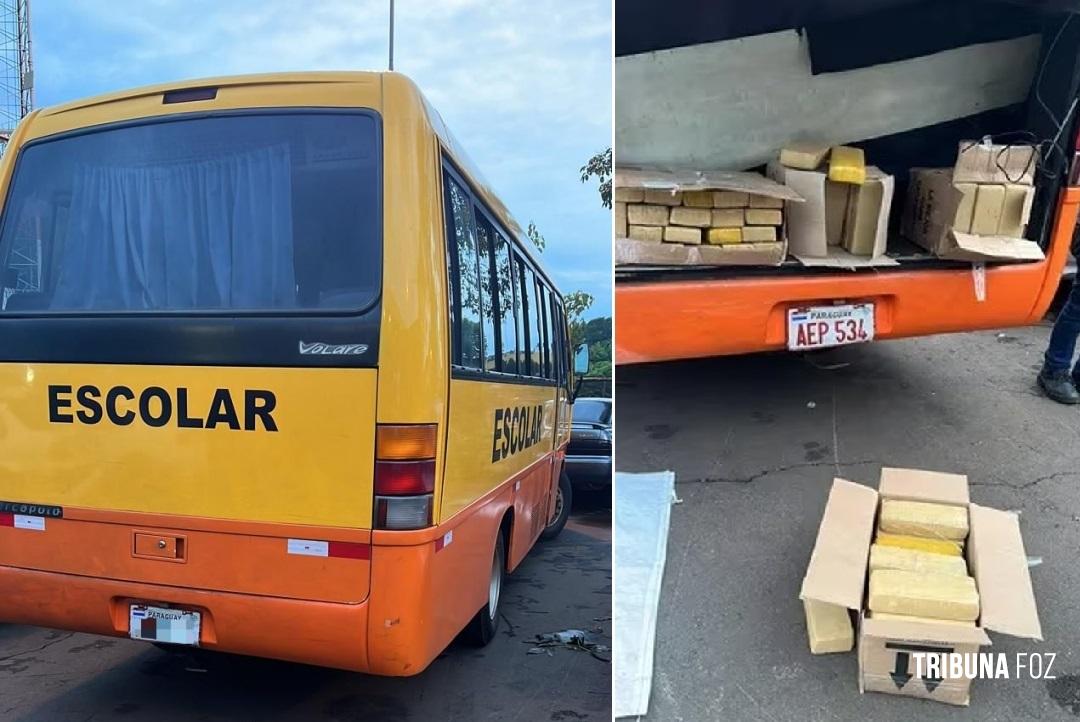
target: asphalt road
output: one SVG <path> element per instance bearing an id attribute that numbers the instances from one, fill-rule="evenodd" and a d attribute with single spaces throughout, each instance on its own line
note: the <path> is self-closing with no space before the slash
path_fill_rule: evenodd
<path id="1" fill-rule="evenodd" d="M 804 356 L 776 354 L 649 366 L 619 367 L 616 391 L 617 466 L 620 471 L 675 470 L 680 504 L 674 506 L 660 606 L 652 700 L 648 720 L 864 720 L 908 722 L 917 718 L 998 720 L 1075 719 L 1080 709 L 1080 408 L 1061 407 L 1040 397 L 1034 384 L 1049 326 L 872 344 Z M 832 478 L 838 475 L 875 486 L 882 464 L 967 473 L 975 503 L 1019 511 L 1028 554 L 1044 561 L 1031 571 L 1045 639 L 1042 644 L 991 633 L 995 652 L 1056 652 L 1055 681 L 975 680 L 968 709 L 858 691 L 855 654 L 810 656 L 799 590 Z"/>
<path id="2" fill-rule="evenodd" d="M 529 655 L 533 635 L 571 628 L 599 629 L 602 643 L 611 646 L 611 584 L 610 513 L 603 495 L 583 495 L 563 533 L 555 541 L 539 544 L 504 586 L 504 615 L 498 637 L 481 651 L 456 642 L 421 675 L 410 678 L 382 678 L 279 662 L 221 655 L 208 664 L 159 651 L 145 643 L 0 624 L 0 720 L 63 722 L 119 720 L 189 721 L 262 720 L 270 721 L 305 720 L 392 722 L 408 720 L 498 720 L 502 721 L 581 720 L 602 721 L 611 719 L 610 665 L 582 652 L 556 648 L 548 654 Z"/>

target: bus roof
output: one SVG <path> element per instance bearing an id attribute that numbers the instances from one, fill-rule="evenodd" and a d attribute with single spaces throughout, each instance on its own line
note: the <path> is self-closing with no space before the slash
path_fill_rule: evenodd
<path id="1" fill-rule="evenodd" d="M 381 96 L 385 83 L 405 83 L 423 107 L 429 124 L 450 157 L 468 177 L 477 192 L 507 231 L 515 236 L 520 247 L 553 288 L 557 287 L 522 228 L 496 194 L 491 186 L 450 131 L 441 116 L 411 79 L 401 73 L 381 71 L 302 71 L 226 76 L 194 79 L 150 85 L 88 97 L 44 108 L 30 114 L 21 125 L 23 133 L 15 133 L 15 143 L 25 139 L 26 126 L 32 126 L 36 120 L 55 119 L 66 114 L 87 111 L 96 119 L 100 119 L 100 113 L 93 112 L 113 103 L 150 98 L 169 92 L 194 89 L 250 86 L 347 84 L 357 86 L 368 86 Z M 32 138 L 42 136 L 31 131 Z M 81 124 L 87 126 L 95 124 L 91 122 Z"/>

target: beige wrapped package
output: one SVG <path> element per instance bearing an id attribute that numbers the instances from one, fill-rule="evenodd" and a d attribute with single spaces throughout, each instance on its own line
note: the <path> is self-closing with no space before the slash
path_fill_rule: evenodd
<path id="1" fill-rule="evenodd" d="M 659 243 L 663 241 L 663 234 L 664 228 L 660 226 L 629 225 L 628 237 L 634 240 Z"/>
<path id="2" fill-rule="evenodd" d="M 648 204 L 674 206 L 678 206 L 682 204 L 682 193 L 678 191 L 673 192 L 669 190 L 661 189 L 644 189 L 644 202 Z"/>
<path id="3" fill-rule="evenodd" d="M 870 550 L 869 562 L 871 571 L 882 569 L 896 569 L 920 573 L 939 574 L 949 574 L 959 576 L 968 576 L 967 563 L 962 557 L 883 545 L 873 544 Z"/>
<path id="4" fill-rule="evenodd" d="M 664 230 L 664 234 L 663 238 L 664 242 L 669 242 L 690 244 L 697 245 L 702 243 L 702 230 L 699 228 L 695 228 L 676 226 L 667 226 Z"/>
<path id="5" fill-rule="evenodd" d="M 943 574 L 928 574 L 892 569 L 881 569 L 870 572 L 869 595 L 869 610 L 877 612 L 962 621 L 976 621 L 979 616 L 979 598 L 974 578 Z"/>
<path id="6" fill-rule="evenodd" d="M 627 206 L 628 222 L 631 226 L 635 225 L 654 226 L 664 226 L 668 224 L 670 211 L 669 207 L 660 205 L 649 205 L 633 204 Z"/>
<path id="7" fill-rule="evenodd" d="M 891 499 L 882 500 L 879 526 L 881 531 L 888 533 L 958 541 L 964 540 L 968 534 L 968 510 L 964 507 L 941 504 Z"/>
<path id="8" fill-rule="evenodd" d="M 783 222 L 782 210 L 768 209 L 750 208 L 745 211 L 745 221 L 746 225 L 763 225 L 780 226 Z"/>
<path id="9" fill-rule="evenodd" d="M 682 196 L 682 205 L 695 208 L 711 208 L 713 204 L 713 191 L 683 191 Z"/>
<path id="10" fill-rule="evenodd" d="M 803 600 L 810 649 L 812 654 L 847 652 L 853 648 L 854 640 L 853 628 L 848 610 L 843 606 L 807 599 Z"/>
<path id="11" fill-rule="evenodd" d="M 701 228 L 709 227 L 711 223 L 712 210 L 708 208 L 682 207 L 675 207 L 671 209 L 669 223 L 673 225 L 694 227 Z"/>
<path id="12" fill-rule="evenodd" d="M 720 190 L 713 193 L 713 206 L 717 208 L 746 208 L 749 204 L 749 193 L 742 191 L 738 191 Z"/>
<path id="13" fill-rule="evenodd" d="M 897 621 L 940 624 L 948 624 L 975 627 L 976 623 L 973 621 L 966 622 L 953 620 L 947 620 L 924 617 L 918 617 L 880 612 L 869 612 L 868 617 L 873 619 Z"/>
<path id="14" fill-rule="evenodd" d="M 805 141 L 796 141 L 781 149 L 779 159 L 781 164 L 787 167 L 804 170 L 816 170 L 824 161 L 830 150 L 830 146 L 824 144 Z"/>

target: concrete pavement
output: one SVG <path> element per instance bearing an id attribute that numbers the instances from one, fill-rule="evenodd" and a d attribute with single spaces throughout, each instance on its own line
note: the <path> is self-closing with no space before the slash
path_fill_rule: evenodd
<path id="1" fill-rule="evenodd" d="M 673 508 L 666 573 L 660 603 L 655 675 L 649 720 L 669 722 L 711 720 L 862 720 L 907 722 L 915 718 L 996 720 L 1073 719 L 1080 714 L 1080 426 L 1080 408 L 1061 407 L 1040 397 L 1033 382 L 1050 328 L 1040 327 L 879 343 L 804 356 L 777 354 L 620 368 L 616 390 L 617 467 L 621 471 L 675 470 L 681 503 Z M 974 681 L 971 707 L 964 709 L 878 694 L 859 696 L 854 654 L 810 656 L 798 593 L 831 481 L 836 475 L 875 486 L 882 464 L 968 473 L 975 502 L 1019 511 L 1028 554 L 1044 561 L 1031 572 L 1046 642 L 1040 643 L 991 634 L 996 652 L 1056 652 L 1055 681 Z"/>

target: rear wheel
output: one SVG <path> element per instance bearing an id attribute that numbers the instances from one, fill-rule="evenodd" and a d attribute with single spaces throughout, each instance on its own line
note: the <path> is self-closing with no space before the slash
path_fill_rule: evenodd
<path id="1" fill-rule="evenodd" d="M 465 637 L 468 642 L 478 647 L 487 645 L 494 637 L 498 629 L 502 587 L 505 579 L 506 540 L 504 531 L 500 530 L 497 537 L 488 582 L 488 600 L 485 605 L 470 622 L 465 631 Z"/>
<path id="2" fill-rule="evenodd" d="M 566 525 L 571 509 L 573 493 L 570 480 L 564 469 L 560 475 L 553 516 L 541 534 L 541 540 L 550 540 L 558 536 Z"/>

